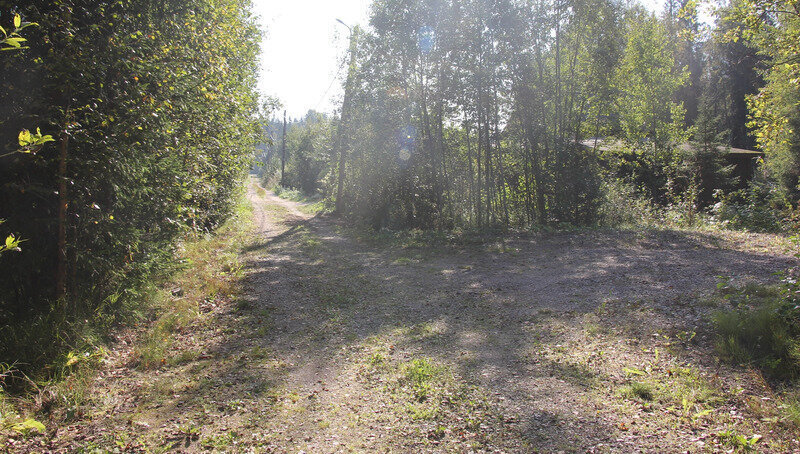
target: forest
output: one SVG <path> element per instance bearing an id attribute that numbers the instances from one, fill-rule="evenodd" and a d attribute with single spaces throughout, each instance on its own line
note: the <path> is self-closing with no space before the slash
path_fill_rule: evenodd
<path id="1" fill-rule="evenodd" d="M 310 109 L 300 118 L 289 117 L 283 100 L 258 88 L 259 73 L 272 65 L 269 28 L 255 0 L 33 0 L 20 4 L 0 0 L 0 399 L 0 449 L 10 452 L 794 452 L 800 449 L 800 6 L 799 0 L 666 0 L 656 8 L 622 0 L 370 0 L 366 23 L 347 25 L 346 43 L 331 84 L 342 84 L 333 112 Z"/>
<path id="2" fill-rule="evenodd" d="M 700 23 L 698 2 L 668 1 L 658 16 L 640 6 L 613 2 L 432 1 L 428 2 L 374 2 L 369 31 L 354 31 L 354 52 L 341 111 L 326 129 L 314 124 L 303 133 L 304 144 L 288 142 L 290 173 L 283 185 L 323 194 L 342 214 L 374 228 L 479 228 L 526 229 L 547 226 L 667 224 L 692 226 L 703 222 L 758 231 L 780 231 L 794 228 L 798 198 L 797 99 L 797 47 L 790 24 L 798 19 L 789 2 L 715 5 L 712 25 Z M 260 156 L 267 183 L 280 163 L 280 140 Z"/>

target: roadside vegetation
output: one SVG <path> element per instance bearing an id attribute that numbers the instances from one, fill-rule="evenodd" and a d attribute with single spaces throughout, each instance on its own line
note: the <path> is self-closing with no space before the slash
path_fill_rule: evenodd
<path id="1" fill-rule="evenodd" d="M 657 15 L 638 5 L 610 1 L 586 2 L 569 7 L 509 1 L 486 5 L 479 1 L 434 3 L 389 1 L 372 5 L 369 31 L 356 27 L 351 38 L 355 46 L 344 85 L 346 95 L 338 117 L 311 111 L 304 117 L 284 123 L 276 118 L 263 125 L 271 140 L 259 151 L 259 172 L 267 188 L 277 184 L 314 196 L 319 194 L 352 224 L 374 229 L 509 230 L 567 229 L 587 226 L 733 229 L 763 232 L 795 232 L 798 202 L 796 113 L 798 71 L 796 33 L 798 19 L 791 2 L 744 0 L 717 5 L 710 24 L 701 24 L 698 2 L 667 2 Z"/>
<path id="2" fill-rule="evenodd" d="M 374 0 L 367 27 L 351 27 L 349 51 L 341 66 L 344 95 L 338 111 L 279 120 L 280 102 L 256 93 L 260 31 L 249 0 L 78 0 L 71 2 L 38 0 L 18 7 L 0 5 L 0 324 L 0 450 L 26 452 L 304 451 L 503 452 L 800 452 L 800 126 L 800 17 L 797 0 L 736 0 L 715 5 L 712 24 L 700 24 L 700 2 L 667 0 L 658 14 L 633 1 L 589 0 L 566 3 L 517 0 Z"/>
<path id="3" fill-rule="evenodd" d="M 194 362 L 205 357 L 208 353 L 186 342 L 186 335 L 212 322 L 211 318 L 217 308 L 236 304 L 242 292 L 241 281 L 244 270 L 241 253 L 252 241 L 252 211 L 248 201 L 241 198 L 235 207 L 233 215 L 214 233 L 199 233 L 189 236 L 179 243 L 175 257 L 169 264 L 173 272 L 156 278 L 135 306 L 136 312 L 128 314 L 127 327 L 117 328 L 110 339 L 79 337 L 76 348 L 66 353 L 64 361 L 52 365 L 46 376 L 26 375 L 13 365 L 4 365 L 0 373 L 0 444 L 14 451 L 17 441 L 24 443 L 17 449 L 24 451 L 35 448 L 37 437 L 96 414 L 99 410 L 95 386 L 98 372 L 114 364 L 149 373 Z M 34 445 L 24 444 L 27 439 L 34 439 Z"/>
<path id="4" fill-rule="evenodd" d="M 0 224 L 4 244 L 0 264 L 0 362 L 35 381 L 53 379 L 87 347 L 106 344 L 110 331 L 136 323 L 153 293 L 153 284 L 172 272 L 177 245 L 187 238 L 213 231 L 230 216 L 258 137 L 255 80 L 259 33 L 246 2 L 127 1 L 112 3 L 91 0 L 74 3 L 39 1 L 0 6 L 0 20 L 5 38 L 0 63 L 0 101 L 5 107 L 0 117 Z"/>

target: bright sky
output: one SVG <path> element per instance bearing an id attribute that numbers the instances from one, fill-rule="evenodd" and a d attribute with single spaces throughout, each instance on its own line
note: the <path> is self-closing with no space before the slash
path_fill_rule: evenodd
<path id="1" fill-rule="evenodd" d="M 261 19 L 261 23 L 267 34 L 262 44 L 261 71 L 258 85 L 261 93 L 278 97 L 286 109 L 289 118 L 301 118 L 310 109 L 331 112 L 335 109 L 334 102 L 341 99 L 343 70 L 335 82 L 334 79 L 346 53 L 348 45 L 348 29 L 336 22 L 337 17 L 349 25 L 368 26 L 368 11 L 371 0 L 254 0 L 254 11 Z M 641 0 L 649 9 L 660 12 L 664 0 Z"/>
<path id="2" fill-rule="evenodd" d="M 262 45 L 261 68 L 259 87 L 261 93 L 278 97 L 286 109 L 289 117 L 300 118 L 310 109 L 329 112 L 335 110 L 332 101 L 341 98 L 341 81 L 345 71 L 341 71 L 339 79 L 331 84 L 347 51 L 349 31 L 335 20 L 339 18 L 348 25 L 367 25 L 370 0 L 254 0 L 254 12 L 261 17 L 261 22 L 267 33 Z"/>

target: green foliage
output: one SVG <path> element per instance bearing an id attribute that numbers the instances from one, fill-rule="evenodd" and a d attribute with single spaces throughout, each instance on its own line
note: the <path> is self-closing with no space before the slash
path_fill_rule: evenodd
<path id="1" fill-rule="evenodd" d="M 637 382 L 633 382 L 628 385 L 622 390 L 622 396 L 630 398 L 637 398 L 646 401 L 652 401 L 654 398 L 654 391 L 651 385 L 645 383 Z"/>
<path id="2" fill-rule="evenodd" d="M 738 307 L 732 310 L 717 313 L 714 318 L 714 324 L 718 335 L 717 348 L 722 358 L 736 364 L 752 365 L 762 370 L 771 377 L 782 380 L 791 380 L 800 377 L 800 292 L 800 286 L 794 278 L 784 278 L 779 295 L 775 295 L 771 292 L 761 292 L 758 287 L 729 291 L 726 297 L 738 302 Z"/>
<path id="3" fill-rule="evenodd" d="M 287 160 L 283 185 L 299 189 L 308 196 L 316 193 L 328 169 L 328 164 L 331 160 L 331 151 L 329 147 L 332 142 L 332 125 L 330 120 L 323 115 L 313 112 L 309 112 L 302 122 L 291 129 L 287 134 L 286 140 Z"/>
<path id="4" fill-rule="evenodd" d="M 421 402 L 426 400 L 431 392 L 431 383 L 441 372 L 441 368 L 437 366 L 428 359 L 413 359 L 410 363 L 404 365 L 403 370 L 403 381 L 408 384 L 411 388 L 416 400 Z"/>
<path id="5" fill-rule="evenodd" d="M 304 118 L 287 122 L 285 148 L 284 179 L 280 182 L 281 161 L 283 157 L 284 147 L 282 134 L 283 128 L 282 122 L 272 119 L 264 127 L 268 138 L 257 158 L 258 163 L 257 172 L 265 187 L 280 186 L 297 189 L 309 196 L 317 194 L 329 170 L 332 161 L 331 148 L 333 141 L 333 126 L 331 121 L 326 115 L 310 110 Z"/>
<path id="6" fill-rule="evenodd" d="M 0 244 L 0 255 L 4 252 L 11 251 L 15 251 L 19 252 L 21 250 L 19 246 L 21 241 L 21 240 L 17 239 L 12 233 L 11 235 L 7 236 L 5 240 L 4 244 Z"/>
<path id="7" fill-rule="evenodd" d="M 0 257 L 0 273 L 11 278 L 0 281 L 0 359 L 11 361 L 24 358 L 27 368 L 35 368 L 56 355 L 89 320 L 107 326 L 120 322 L 119 309 L 142 299 L 154 277 L 164 270 L 181 233 L 212 230 L 229 215 L 256 139 L 257 99 L 255 85 L 259 33 L 247 1 L 126 0 L 118 3 L 90 0 L 68 3 L 42 0 L 27 3 L 19 13 L 41 25 L 29 29 L 29 48 L 23 52 L 7 53 L 0 63 L 0 102 L 7 107 L 0 118 L 0 142 L 32 153 L 7 153 L 0 158 L 0 216 L 6 219 L 4 227 L 27 240 L 25 248 L 11 260 Z M 53 137 L 39 131 L 20 134 L 16 124 L 35 119 L 43 131 L 58 131 L 59 147 L 41 147 Z M 62 268 L 66 284 L 66 298 L 56 302 L 56 275 Z M 65 232 L 66 245 L 59 254 L 58 230 Z M 58 216 L 60 201 L 67 204 L 63 218 Z"/>
<path id="8" fill-rule="evenodd" d="M 683 106 L 672 101 L 673 94 L 687 81 L 688 73 L 682 68 L 676 67 L 665 26 L 652 16 L 639 17 L 635 15 L 629 20 L 626 46 L 616 78 L 621 94 L 619 101 L 622 130 L 626 139 L 635 143 L 646 141 L 654 145 L 654 158 L 660 158 L 661 150 L 671 144 L 684 142 L 687 138 L 683 125 L 685 113 Z"/>
<path id="9" fill-rule="evenodd" d="M 17 423 L 12 426 L 12 430 L 21 434 L 25 435 L 29 435 L 35 433 L 44 433 L 46 429 L 44 425 L 40 422 L 33 419 L 27 419 L 19 423 Z"/>
<path id="10" fill-rule="evenodd" d="M 762 436 L 760 435 L 754 435 L 750 437 L 747 437 L 738 433 L 734 430 L 726 430 L 718 432 L 717 436 L 722 442 L 731 447 L 737 452 L 750 452 L 754 450 L 757 443 L 761 440 Z"/>
<path id="11" fill-rule="evenodd" d="M 800 199 L 800 118 L 800 111 L 797 107 L 800 102 L 800 19 L 796 0 L 743 0 L 736 3 L 729 20 L 737 25 L 726 36 L 731 42 L 743 38 L 754 44 L 768 60 L 765 77 L 766 85 L 748 99 L 749 108 L 752 121 L 750 125 L 754 130 L 757 142 L 766 154 L 766 164 L 772 178 L 781 185 L 793 207 Z"/>
<path id="12" fill-rule="evenodd" d="M 41 148 L 45 143 L 54 141 L 51 135 L 43 135 L 41 131 L 38 127 L 35 134 L 25 129 L 20 132 L 18 136 L 18 141 L 20 148 L 19 152 L 26 153 L 33 153 L 41 149 Z"/>
<path id="13" fill-rule="evenodd" d="M 39 25 L 35 23 L 22 21 L 20 14 L 14 14 L 12 21 L 12 27 L 7 31 L 5 27 L 0 26 L 0 33 L 2 33 L 2 37 L 0 37 L 0 51 L 16 50 L 27 49 L 28 47 L 23 44 L 28 40 L 18 33 L 27 27 Z"/>
<path id="14" fill-rule="evenodd" d="M 729 228 L 740 229 L 759 232 L 774 232 L 782 230 L 786 225 L 783 216 L 790 209 L 782 192 L 778 186 L 771 182 L 761 174 L 758 174 L 755 179 L 749 182 L 746 188 L 726 193 L 719 191 L 717 195 L 718 201 L 711 210 L 714 220 Z"/>
<path id="15" fill-rule="evenodd" d="M 661 224 L 660 210 L 652 202 L 648 197 L 644 196 L 631 184 L 627 183 L 622 179 L 614 179 L 603 183 L 602 190 L 604 198 L 599 211 L 602 223 L 614 227 L 637 227 L 641 226 L 650 227 L 656 226 Z"/>

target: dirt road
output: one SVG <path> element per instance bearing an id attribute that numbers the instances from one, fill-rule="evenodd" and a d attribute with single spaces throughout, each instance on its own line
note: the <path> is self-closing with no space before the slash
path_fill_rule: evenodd
<path id="1" fill-rule="evenodd" d="M 715 358 L 708 316 L 723 303 L 711 295 L 721 275 L 739 282 L 776 280 L 772 273 L 797 264 L 770 236 L 666 231 L 553 233 L 478 239 L 420 234 L 364 233 L 346 228 L 328 216 L 308 214 L 301 204 L 284 200 L 251 184 L 249 191 L 258 233 L 245 251 L 247 267 L 243 298 L 215 311 L 183 336 L 201 346 L 204 354 L 180 365 L 153 371 L 108 370 L 100 380 L 106 413 L 68 429 L 71 446 L 106 446 L 110 432 L 129 450 L 168 448 L 181 451 L 282 452 L 713 452 L 731 449 L 727 434 L 762 435 L 759 447 L 770 453 L 800 449 L 795 433 L 777 424 L 762 421 L 750 403 L 765 392 L 764 383 L 745 370 L 721 366 Z M 650 395 L 636 389 L 645 382 Z"/>

